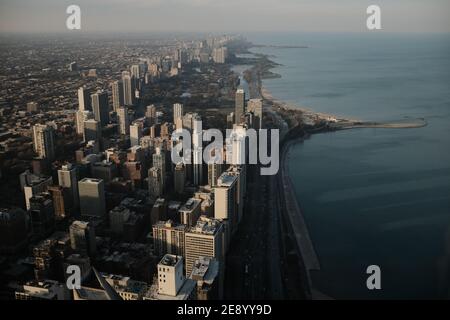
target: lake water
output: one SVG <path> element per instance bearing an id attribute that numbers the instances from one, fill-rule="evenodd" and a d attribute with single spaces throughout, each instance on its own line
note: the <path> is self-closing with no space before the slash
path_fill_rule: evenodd
<path id="1" fill-rule="evenodd" d="M 293 148 L 290 155 L 290 172 L 321 266 L 321 271 L 314 274 L 313 283 L 322 292 L 337 298 L 423 298 L 450 297 L 450 49 L 450 35 L 392 35 L 374 32 L 361 34 L 250 34 L 247 38 L 256 44 L 287 45 L 308 45 L 307 49 L 255 48 L 251 51 L 270 55 L 282 65 L 272 70 L 283 78 L 264 80 L 264 85 L 276 98 L 317 111 L 366 120 L 399 120 L 407 117 L 427 119 L 428 126 L 416 129 L 358 129 L 333 133 L 319 134 Z M 377 264 L 381 269 L 381 290 L 369 291 L 366 286 L 366 267 Z"/>

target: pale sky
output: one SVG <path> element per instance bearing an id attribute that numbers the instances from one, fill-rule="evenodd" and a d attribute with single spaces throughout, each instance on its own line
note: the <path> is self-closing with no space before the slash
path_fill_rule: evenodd
<path id="1" fill-rule="evenodd" d="M 174 32 L 251 32 L 255 31 L 356 32 L 366 31 L 366 8 L 370 5 L 375 4 L 381 7 L 383 32 L 450 32 L 450 0 L 445 0 L 0 0 L 0 32 L 66 32 L 65 22 L 67 18 L 66 9 L 71 4 L 80 5 L 82 14 L 81 23 L 82 30 L 73 32 L 113 31 L 134 32 L 157 32 L 161 31 Z"/>

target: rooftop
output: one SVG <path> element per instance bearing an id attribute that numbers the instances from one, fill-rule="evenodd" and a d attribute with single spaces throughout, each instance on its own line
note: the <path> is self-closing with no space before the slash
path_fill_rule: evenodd
<path id="1" fill-rule="evenodd" d="M 159 263 L 159 264 L 167 266 L 174 266 L 178 264 L 178 263 L 182 263 L 183 257 L 169 254 L 166 254 L 161 260 Z"/>

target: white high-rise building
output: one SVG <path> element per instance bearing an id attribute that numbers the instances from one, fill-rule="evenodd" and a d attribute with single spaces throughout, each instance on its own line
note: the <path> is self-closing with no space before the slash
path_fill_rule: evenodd
<path id="1" fill-rule="evenodd" d="M 219 47 L 221 48 L 217 48 L 213 49 L 213 53 L 212 54 L 213 60 L 215 63 L 224 64 L 226 61 L 228 52 L 226 47 Z"/>
<path id="2" fill-rule="evenodd" d="M 93 113 L 90 111 L 82 111 L 80 110 L 76 112 L 76 126 L 77 134 L 82 135 L 84 135 L 84 122 L 90 119 L 93 119 Z"/>
<path id="3" fill-rule="evenodd" d="M 141 124 L 139 123 L 133 123 L 130 127 L 130 140 L 131 146 L 136 146 L 140 145 L 140 141 L 142 137 L 142 133 L 143 129 Z"/>
<path id="4" fill-rule="evenodd" d="M 203 176 L 202 163 L 203 165 L 203 147 L 202 145 L 203 141 L 202 134 L 203 136 L 202 123 L 200 116 L 196 116 L 193 120 L 193 133 L 192 137 L 193 141 L 193 184 L 197 186 L 202 184 Z"/>
<path id="5" fill-rule="evenodd" d="M 186 270 L 186 275 L 190 275 L 194 264 L 201 256 L 215 258 L 223 265 L 226 251 L 224 237 L 224 230 L 222 222 L 216 219 L 209 218 L 205 216 L 201 216 L 194 227 L 189 228 L 185 235 L 185 248 Z"/>
<path id="6" fill-rule="evenodd" d="M 130 69 L 131 73 L 131 76 L 135 78 L 135 79 L 139 79 L 140 77 L 140 68 L 138 64 L 134 64 L 136 65 L 132 65 Z"/>
<path id="7" fill-rule="evenodd" d="M 121 107 L 119 107 L 117 113 L 118 113 L 119 127 L 120 134 L 124 135 L 128 135 L 129 133 L 129 119 L 128 108 L 125 106 Z"/>
<path id="8" fill-rule="evenodd" d="M 161 295 L 176 296 L 183 285 L 185 280 L 185 277 L 183 273 L 183 257 L 174 255 L 166 254 L 162 259 L 158 265 L 158 293 Z"/>
<path id="9" fill-rule="evenodd" d="M 214 213 L 214 217 L 217 219 L 228 220 L 232 221 L 237 218 L 237 185 L 238 177 L 227 172 L 225 172 L 217 179 L 217 185 L 214 189 L 215 208 Z"/>
<path id="10" fill-rule="evenodd" d="M 54 131 L 53 127 L 46 125 L 36 124 L 38 125 L 33 126 L 33 143 L 34 151 L 38 154 L 39 158 L 45 158 L 50 160 L 50 161 L 54 160 L 55 156 L 55 152 Z"/>
<path id="11" fill-rule="evenodd" d="M 114 81 L 111 86 L 112 92 L 113 109 L 116 113 L 120 107 L 124 105 L 124 94 L 123 81 L 121 80 L 117 80 L 119 81 Z"/>
<path id="12" fill-rule="evenodd" d="M 89 90 L 85 87 L 80 87 L 78 90 L 78 95 L 79 111 L 90 111 L 92 110 L 91 101 Z"/>
<path id="13" fill-rule="evenodd" d="M 176 124 L 178 119 L 182 118 L 184 114 L 183 113 L 183 105 L 179 103 L 177 103 L 173 105 L 173 123 Z"/>
<path id="14" fill-rule="evenodd" d="M 132 77 L 128 71 L 124 71 L 123 73 L 122 71 L 122 77 L 124 93 L 124 105 L 130 106 L 134 104 L 135 98 L 134 100 L 135 95 L 135 91 L 134 78 Z"/>
<path id="15" fill-rule="evenodd" d="M 59 170 L 58 171 L 58 180 L 59 186 L 69 189 L 73 199 L 73 205 L 77 205 L 79 200 L 78 187 L 77 168 L 73 165 L 69 163 L 70 164 L 63 165 L 61 169 Z"/>

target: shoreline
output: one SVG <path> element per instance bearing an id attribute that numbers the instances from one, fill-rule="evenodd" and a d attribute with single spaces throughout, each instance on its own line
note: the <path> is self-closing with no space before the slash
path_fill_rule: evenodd
<path id="1" fill-rule="evenodd" d="M 308 287 L 303 287 L 306 297 L 314 300 L 333 299 L 315 288 L 311 275 L 311 271 L 320 271 L 320 262 L 309 234 L 308 227 L 303 215 L 299 202 L 296 196 L 293 183 L 289 176 L 289 158 L 292 147 L 297 143 L 302 142 L 311 134 L 343 130 L 367 128 L 379 128 L 396 129 L 419 128 L 427 125 L 427 121 L 423 118 L 417 119 L 411 119 L 407 118 L 397 121 L 378 122 L 372 121 L 364 121 L 357 119 L 350 119 L 330 114 L 317 112 L 309 108 L 303 107 L 277 99 L 271 93 L 262 83 L 264 79 L 281 78 L 281 76 L 271 71 L 278 64 L 269 59 L 268 55 L 257 54 L 258 60 L 254 63 L 250 63 L 250 69 L 243 71 L 243 75 L 249 86 L 251 98 L 261 98 L 263 102 L 263 109 L 266 114 L 270 114 L 280 129 L 280 170 L 278 176 L 278 192 L 280 201 L 285 210 L 281 211 L 281 216 L 287 225 L 292 238 L 295 242 L 301 278 L 305 279 Z"/>

